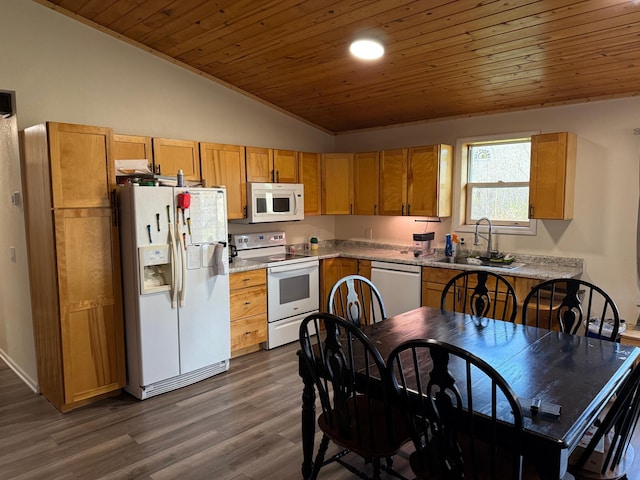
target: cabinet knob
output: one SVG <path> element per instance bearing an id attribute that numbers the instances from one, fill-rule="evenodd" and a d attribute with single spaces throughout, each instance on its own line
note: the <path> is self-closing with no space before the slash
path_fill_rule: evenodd
<path id="1" fill-rule="evenodd" d="M 534 205 L 530 204 L 529 209 L 529 218 L 530 220 L 533 216 Z"/>
<path id="2" fill-rule="evenodd" d="M 405 208 L 404 202 L 401 207 L 401 215 L 404 216 L 404 212 Z"/>

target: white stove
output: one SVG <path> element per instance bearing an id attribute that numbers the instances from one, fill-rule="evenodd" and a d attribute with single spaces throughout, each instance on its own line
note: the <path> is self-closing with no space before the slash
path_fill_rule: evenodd
<path id="1" fill-rule="evenodd" d="M 231 235 L 231 244 L 236 247 L 238 258 L 267 264 L 268 331 L 267 349 L 271 349 L 298 340 L 299 336 L 299 325 L 307 315 L 319 311 L 319 262 L 318 257 L 287 253 L 285 232 L 272 232 Z"/>

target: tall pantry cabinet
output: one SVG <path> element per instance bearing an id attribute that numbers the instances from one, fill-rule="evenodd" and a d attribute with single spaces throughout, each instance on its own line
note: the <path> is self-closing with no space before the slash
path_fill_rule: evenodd
<path id="1" fill-rule="evenodd" d="M 31 294 L 40 393 L 61 411 L 66 411 L 102 397 L 118 392 L 126 383 L 118 238 L 109 186 L 114 183 L 113 163 L 109 161 L 112 142 L 112 129 L 50 122 L 25 129 L 23 137 L 27 227 Z"/>

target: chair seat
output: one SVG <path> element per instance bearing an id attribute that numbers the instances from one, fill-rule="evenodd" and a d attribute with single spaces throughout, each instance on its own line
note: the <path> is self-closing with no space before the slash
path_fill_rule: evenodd
<path id="1" fill-rule="evenodd" d="M 347 428 L 334 421 L 332 425 L 328 418 L 330 414 L 335 416 L 335 412 L 323 413 L 318 417 L 319 428 L 332 439 L 334 443 L 365 458 L 377 457 L 382 458 L 394 456 L 406 442 L 411 439 L 402 414 L 396 407 L 386 407 L 383 402 L 376 399 L 370 399 L 365 395 L 359 395 L 348 400 L 351 422 Z M 388 412 L 392 416 L 390 422 L 386 422 Z M 380 420 L 371 423 L 371 418 Z M 390 412 L 384 410 L 390 408 Z"/>

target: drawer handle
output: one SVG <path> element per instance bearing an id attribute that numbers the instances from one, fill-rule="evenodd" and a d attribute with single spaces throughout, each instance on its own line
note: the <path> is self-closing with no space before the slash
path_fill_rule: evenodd
<path id="1" fill-rule="evenodd" d="M 248 331 L 244 333 L 246 334 L 244 335 L 250 335 L 254 332 L 250 331 Z"/>
<path id="2" fill-rule="evenodd" d="M 247 305 L 250 305 L 252 303 L 248 301 L 243 304 Z"/>
<path id="3" fill-rule="evenodd" d="M 243 282 L 247 282 L 251 280 L 250 278 L 245 278 L 244 277 Z"/>

